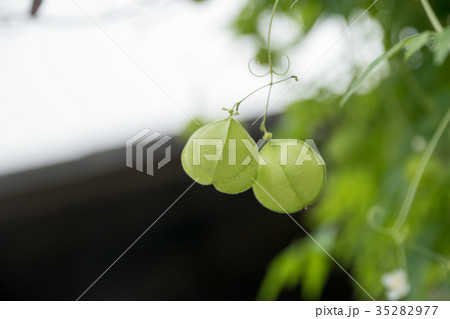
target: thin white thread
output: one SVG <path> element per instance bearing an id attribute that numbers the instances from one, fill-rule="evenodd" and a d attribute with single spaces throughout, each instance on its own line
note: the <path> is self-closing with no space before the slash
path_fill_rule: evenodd
<path id="1" fill-rule="evenodd" d="M 93 23 L 106 34 L 126 56 L 149 78 L 153 81 L 153 82 L 160 90 L 164 92 L 166 96 L 174 102 L 178 108 L 191 118 L 196 124 L 200 126 L 200 125 L 189 112 L 178 103 L 160 84 L 141 66 L 119 43 L 101 26 L 99 22 L 98 22 L 75 0 L 71 0 L 74 4 L 78 6 Z"/>
<path id="2" fill-rule="evenodd" d="M 197 179 L 178 197 L 172 203 L 152 224 L 148 227 L 147 228 L 119 257 L 93 282 L 92 283 L 76 300 L 77 302 L 81 298 L 100 280 L 118 261 L 137 243 L 153 226 L 159 219 L 163 217 L 168 210 L 180 199 L 184 196 L 191 187 L 196 183 L 198 179 Z"/>

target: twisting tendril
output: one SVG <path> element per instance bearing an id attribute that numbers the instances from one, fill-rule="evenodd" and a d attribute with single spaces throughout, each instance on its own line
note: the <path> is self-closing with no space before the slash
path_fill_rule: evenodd
<path id="1" fill-rule="evenodd" d="M 287 64 L 285 71 L 281 73 L 273 70 L 273 73 L 279 76 L 283 76 L 287 74 L 290 68 L 290 59 L 288 55 L 284 54 L 281 57 L 281 61 L 284 56 L 285 60 L 286 58 Z"/>
<path id="2" fill-rule="evenodd" d="M 253 58 L 249 60 L 248 65 L 249 72 L 254 76 L 257 77 L 263 77 L 267 76 L 270 72 L 271 71 L 268 71 L 264 74 L 258 75 L 260 74 L 257 74 L 253 71 L 252 70 L 251 65 L 252 61 L 256 61 L 254 62 L 258 65 L 260 64 L 260 60 L 256 57 L 253 57 Z"/>
<path id="3" fill-rule="evenodd" d="M 367 215 L 368 221 L 370 226 L 379 232 L 385 234 L 392 235 L 392 229 L 384 226 L 382 224 L 376 220 L 376 215 L 378 215 L 382 218 L 386 216 L 386 210 L 381 206 L 376 205 L 370 208 Z"/>
<path id="4" fill-rule="evenodd" d="M 280 72 L 274 70 L 272 57 L 271 46 L 271 35 L 272 25 L 274 17 L 279 1 L 280 0 L 276 0 L 272 9 L 268 30 L 267 39 L 267 53 L 269 70 L 263 74 L 258 74 L 252 70 L 252 62 L 255 62 L 256 64 L 260 64 L 260 60 L 256 57 L 252 58 L 248 63 L 248 67 L 249 71 L 253 76 L 258 77 L 264 77 L 270 74 L 270 82 L 255 90 L 239 101 L 231 108 L 222 108 L 226 111 L 231 115 L 238 114 L 239 107 L 242 102 L 250 96 L 262 89 L 266 87 L 269 87 L 263 120 L 259 129 L 264 133 L 263 138 L 268 140 L 271 139 L 272 135 L 271 133 L 267 131 L 265 124 L 266 122 L 267 114 L 272 88 L 273 85 L 291 79 L 298 81 L 298 77 L 294 75 L 280 81 L 274 82 L 274 75 L 280 76 L 284 76 L 289 72 L 290 66 L 290 58 L 285 54 L 282 55 L 280 59 L 283 60 L 283 57 L 286 61 L 286 66 L 284 71 Z M 295 1 L 291 7 L 292 10 L 292 6 L 298 1 Z"/>
<path id="5" fill-rule="evenodd" d="M 260 61 L 257 57 L 253 57 L 253 58 L 249 60 L 248 65 L 249 72 L 254 76 L 257 77 L 264 77 L 270 74 L 271 72 L 269 67 L 269 69 L 266 73 L 262 74 L 258 74 L 252 70 L 252 62 L 255 62 L 256 65 L 261 65 Z M 287 64 L 284 71 L 282 72 L 275 71 L 273 67 L 272 68 L 272 73 L 277 75 L 279 76 L 283 76 L 287 74 L 289 72 L 290 68 L 290 59 L 288 55 L 287 54 L 283 54 L 280 60 L 283 60 L 284 57 L 287 63 Z"/>

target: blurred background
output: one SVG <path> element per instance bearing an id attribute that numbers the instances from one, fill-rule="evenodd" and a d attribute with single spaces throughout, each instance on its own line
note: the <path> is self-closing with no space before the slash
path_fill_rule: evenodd
<path id="1" fill-rule="evenodd" d="M 264 74 L 267 69 L 266 33 L 274 1 L 254 0 L 117 0 L 113 1 L 89 0 L 0 0 L 0 298 L 6 300 L 75 300 L 192 182 L 181 168 L 180 155 L 185 141 L 197 127 L 192 118 L 202 124 L 226 117 L 221 107 L 229 107 L 270 79 L 253 76 L 248 69 L 248 62 L 255 73 Z M 354 79 L 369 63 L 402 39 L 433 28 L 419 1 L 359 0 L 305 0 L 297 2 L 281 0 L 273 22 L 272 43 L 276 71 L 287 68 L 283 54 L 290 56 L 289 74 L 301 77 L 298 83 L 285 82 L 274 87 L 267 128 L 278 138 L 314 139 L 328 166 L 328 181 L 318 202 L 307 210 L 293 215 L 376 300 L 390 297 L 383 279 L 401 269 L 406 275 L 407 293 L 400 297 L 407 300 L 450 299 L 449 174 L 450 134 L 445 130 L 424 172 L 401 235 L 401 246 L 371 223 L 368 213 L 377 207 L 376 224 L 393 225 L 425 149 L 450 104 L 449 58 L 439 65 L 433 62 L 432 46 L 426 46 L 405 60 L 400 53 L 380 64 L 343 108 L 338 103 Z M 258 204 L 250 190 L 234 197 L 216 192 L 212 187 L 193 186 L 163 217 L 82 299 L 91 300 L 365 300 L 369 298 L 289 217 L 270 212 Z M 171 136 L 172 161 L 150 176 L 125 166 L 125 142 L 145 127 Z M 267 91 L 262 90 L 241 104 L 239 119 L 256 139 L 260 139 L 259 122 L 253 123 L 263 112 Z M 441 0 L 429 1 L 444 28 L 450 24 L 450 2 Z M 163 159 L 164 149 L 155 154 Z"/>

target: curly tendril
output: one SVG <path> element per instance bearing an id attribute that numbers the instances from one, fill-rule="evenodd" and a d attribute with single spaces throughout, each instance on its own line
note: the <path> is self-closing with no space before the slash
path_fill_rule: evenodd
<path id="1" fill-rule="evenodd" d="M 378 215 L 382 217 L 386 216 L 386 210 L 382 207 L 377 205 L 370 208 L 367 214 L 367 218 L 370 226 L 381 233 L 391 235 L 393 234 L 392 229 L 384 226 L 379 222 L 376 219 L 376 215 Z"/>
<path id="2" fill-rule="evenodd" d="M 272 134 L 266 130 L 266 122 L 272 88 L 273 85 L 278 83 L 283 82 L 289 79 L 295 79 L 295 81 L 298 81 L 298 77 L 294 75 L 286 79 L 278 81 L 274 81 L 274 75 L 280 76 L 284 76 L 289 72 L 290 66 L 290 59 L 288 55 L 284 54 L 281 56 L 280 60 L 283 61 L 283 56 L 285 59 L 287 64 L 284 71 L 275 71 L 273 65 L 271 47 L 271 37 L 272 25 L 274 17 L 278 4 L 280 0 L 275 0 L 272 10 L 267 34 L 267 51 L 268 65 L 269 69 L 266 73 L 262 74 L 258 74 L 252 70 L 252 62 L 255 62 L 256 64 L 260 64 L 258 57 L 254 57 L 248 61 L 248 66 L 249 72 L 256 77 L 264 77 L 268 75 L 270 76 L 270 82 L 267 84 L 255 90 L 249 94 L 244 98 L 236 103 L 231 109 L 223 109 L 233 116 L 239 109 L 240 104 L 246 99 L 253 94 L 266 87 L 269 87 L 266 103 L 264 115 L 260 128 L 261 131 L 264 135 L 263 139 L 270 139 L 272 136 Z M 291 7 L 292 8 L 297 1 L 295 1 Z"/>
<path id="3" fill-rule="evenodd" d="M 287 74 L 290 68 L 290 59 L 288 55 L 287 54 L 283 54 L 281 57 L 281 61 L 282 60 L 284 56 L 287 62 L 287 65 L 285 71 L 281 73 L 278 72 L 273 70 L 273 73 L 279 76 L 283 76 Z"/>
<path id="4" fill-rule="evenodd" d="M 248 65 L 249 72 L 254 76 L 257 77 L 263 77 L 267 76 L 270 72 L 270 70 L 268 71 L 264 74 L 260 75 L 255 73 L 252 69 L 251 64 L 254 60 L 257 65 L 261 64 L 259 59 L 257 57 L 253 57 L 253 58 L 249 60 Z"/>
<path id="5" fill-rule="evenodd" d="M 275 74 L 279 76 L 283 76 L 287 74 L 289 72 L 291 63 L 290 60 L 289 56 L 287 54 L 283 54 L 280 59 L 282 61 L 284 57 L 287 63 L 287 64 L 284 71 L 283 72 L 275 71 L 272 66 L 266 73 L 262 74 L 258 74 L 252 70 L 252 66 L 251 65 L 253 61 L 254 61 L 256 65 L 261 65 L 260 61 L 257 57 L 253 57 L 253 58 L 249 60 L 248 65 L 249 72 L 254 76 L 257 77 L 264 77 L 270 74 L 271 73 Z"/>

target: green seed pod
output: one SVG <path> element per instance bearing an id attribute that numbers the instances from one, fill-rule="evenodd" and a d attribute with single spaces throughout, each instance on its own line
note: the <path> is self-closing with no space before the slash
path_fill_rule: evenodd
<path id="1" fill-rule="evenodd" d="M 291 139 L 293 140 L 272 140 L 267 143 L 260 152 L 263 160 L 259 166 L 257 178 L 253 186 L 253 190 L 256 197 L 261 204 L 270 210 L 281 213 L 294 213 L 313 203 L 318 198 L 326 180 L 326 168 L 323 159 L 307 144 L 300 140 Z"/>
<path id="2" fill-rule="evenodd" d="M 192 179 L 197 180 L 199 184 L 208 185 L 213 184 L 217 190 L 225 193 L 234 194 L 242 192 L 250 188 L 256 178 L 258 167 L 258 151 L 255 143 L 244 128 L 230 116 L 226 119 L 205 125 L 196 131 L 189 139 L 182 153 L 182 164 L 185 171 Z"/>

